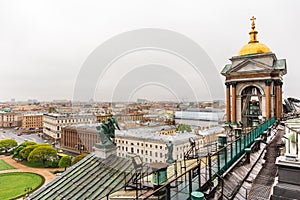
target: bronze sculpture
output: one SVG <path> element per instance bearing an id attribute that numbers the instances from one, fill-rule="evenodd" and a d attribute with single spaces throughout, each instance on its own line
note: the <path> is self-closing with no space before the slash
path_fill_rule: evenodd
<path id="1" fill-rule="evenodd" d="M 113 146 L 117 145 L 114 143 L 115 133 L 115 131 L 116 127 L 119 131 L 120 129 L 117 121 L 113 116 L 112 118 L 108 118 L 108 123 L 105 123 L 104 119 L 101 124 L 101 125 L 96 127 L 98 133 L 101 141 L 101 146 L 104 147 L 108 147 L 113 145 Z"/>

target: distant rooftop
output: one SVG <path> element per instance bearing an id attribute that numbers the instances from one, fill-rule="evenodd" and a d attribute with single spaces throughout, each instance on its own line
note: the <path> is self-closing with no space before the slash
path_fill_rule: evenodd
<path id="1" fill-rule="evenodd" d="M 196 111 L 175 111 L 175 119 L 190 119 L 197 120 L 214 121 L 218 121 L 222 120 L 225 114 L 225 112 L 220 110 L 218 112 L 206 111 L 198 111 L 194 110 Z"/>
<path id="2" fill-rule="evenodd" d="M 43 113 L 27 113 L 29 114 L 25 114 L 22 116 L 43 116 Z"/>
<path id="3" fill-rule="evenodd" d="M 187 141 L 191 137 L 195 139 L 197 138 L 201 138 L 208 135 L 224 131 L 224 127 L 214 127 L 207 130 L 203 131 L 202 130 L 200 134 L 196 134 L 192 132 L 181 133 L 177 132 L 176 132 L 172 135 L 168 135 L 158 134 L 158 132 L 165 130 L 170 130 L 175 129 L 175 126 L 159 126 L 151 127 L 146 126 L 146 127 L 128 129 L 126 130 L 116 130 L 115 135 L 120 138 L 124 137 L 129 138 L 134 138 L 142 140 L 146 140 L 160 142 L 165 143 L 169 141 L 171 141 L 175 144 L 179 144 Z M 79 125 L 74 125 L 70 127 L 74 127 L 96 131 L 96 127 L 100 125 L 98 124 L 77 124 Z"/>
<path id="4" fill-rule="evenodd" d="M 95 116 L 94 114 L 86 113 L 73 114 L 69 114 L 53 113 L 47 113 L 43 115 L 46 115 L 44 116 L 57 117 L 55 118 L 60 117 L 84 117 Z"/>

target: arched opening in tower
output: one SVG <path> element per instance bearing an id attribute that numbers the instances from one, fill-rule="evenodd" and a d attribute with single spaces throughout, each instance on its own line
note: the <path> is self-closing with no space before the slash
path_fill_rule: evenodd
<path id="1" fill-rule="evenodd" d="M 242 91 L 241 98 L 242 102 L 241 107 L 242 105 L 241 111 L 242 109 L 241 116 L 243 124 L 247 127 L 253 127 L 258 126 L 262 119 L 262 111 L 261 107 L 262 103 L 262 96 L 259 89 L 257 87 L 253 86 L 248 86 Z"/>

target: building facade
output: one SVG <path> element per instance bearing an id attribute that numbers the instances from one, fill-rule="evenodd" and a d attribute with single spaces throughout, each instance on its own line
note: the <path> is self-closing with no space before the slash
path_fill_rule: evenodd
<path id="1" fill-rule="evenodd" d="M 252 19 L 252 29 L 250 32 L 250 42 L 242 48 L 238 54 L 230 59 L 232 63 L 225 66 L 222 71 L 221 74 L 226 77 L 225 86 L 226 84 L 226 119 L 227 123 L 235 124 L 238 122 L 242 122 L 246 127 L 256 126 L 263 121 L 275 116 L 278 120 L 281 116 L 282 110 L 282 84 L 283 77 L 286 73 L 286 59 L 277 59 L 276 55 L 270 51 L 270 49 L 265 45 L 258 42 L 257 37 L 257 32 L 255 29 L 254 16 Z"/>
<path id="2" fill-rule="evenodd" d="M 92 148 L 95 144 L 100 142 L 99 136 L 96 130 L 95 126 L 90 127 L 90 125 L 74 125 L 72 126 L 67 126 L 62 128 L 61 133 L 61 145 L 62 149 L 65 149 L 72 152 L 79 153 L 87 153 L 94 152 Z"/>
<path id="3" fill-rule="evenodd" d="M 106 114 L 96 114 L 97 121 L 98 123 L 102 123 L 103 119 L 106 123 L 107 122 L 109 117 L 110 119 L 113 115 L 109 113 L 104 113 Z"/>
<path id="4" fill-rule="evenodd" d="M 1 111 L 0 114 L 0 127 L 4 128 L 21 127 L 22 125 L 22 114 L 11 111 Z"/>
<path id="5" fill-rule="evenodd" d="M 60 139 L 61 135 L 61 131 L 62 127 L 71 125 L 80 124 L 92 124 L 97 122 L 97 119 L 95 115 L 91 114 L 58 114 L 51 113 L 47 114 L 42 115 L 44 119 L 43 128 L 43 133 L 45 136 L 55 140 Z"/>
<path id="6" fill-rule="evenodd" d="M 159 162 L 166 162 L 166 155 L 168 151 L 166 145 L 170 140 L 173 144 L 173 158 L 179 161 L 184 159 L 184 153 L 190 149 L 190 138 L 194 139 L 196 147 L 199 148 L 216 141 L 218 134 L 224 133 L 224 129 L 219 127 L 197 134 L 191 133 L 180 133 L 176 132 L 174 127 L 164 126 L 157 127 L 136 128 L 125 130 L 116 130 L 115 135 L 116 135 L 115 142 L 118 148 L 117 151 L 117 155 L 121 157 L 128 157 L 134 155 L 140 156 L 144 163 Z M 97 123 L 92 125 L 86 124 L 88 125 L 83 125 L 67 126 L 62 128 L 61 143 L 61 147 L 66 150 L 78 153 L 89 153 L 93 151 L 93 147 L 95 144 L 100 142 L 99 136 L 96 130 Z"/>
<path id="7" fill-rule="evenodd" d="M 43 129 L 43 114 L 41 113 L 37 113 L 35 114 L 25 114 L 23 115 L 22 124 L 22 129 L 25 130 L 32 130 L 39 131 Z"/>

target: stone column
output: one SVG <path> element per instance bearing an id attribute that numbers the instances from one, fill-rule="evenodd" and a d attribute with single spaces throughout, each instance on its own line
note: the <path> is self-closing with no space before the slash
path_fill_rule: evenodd
<path id="1" fill-rule="evenodd" d="M 236 124 L 236 82 L 233 82 L 231 83 L 232 87 L 232 118 L 231 122 L 234 124 Z"/>
<path id="2" fill-rule="evenodd" d="M 281 118 L 282 112 L 282 88 L 283 82 L 280 82 L 279 91 L 279 101 L 278 102 L 279 106 L 278 104 L 279 114 L 279 118 Z"/>
<path id="3" fill-rule="evenodd" d="M 230 98 L 230 83 L 226 82 L 228 83 L 225 83 L 226 87 L 226 122 L 229 123 L 231 122 L 231 107 L 230 103 L 231 105 L 230 101 L 231 103 Z"/>
<path id="4" fill-rule="evenodd" d="M 271 105 L 270 90 L 270 86 L 272 81 L 271 80 L 267 80 L 265 81 L 266 87 L 265 91 L 266 99 L 266 120 L 269 120 L 270 118 Z"/>
<path id="5" fill-rule="evenodd" d="M 282 101 L 281 97 L 282 99 L 281 94 L 282 96 L 281 92 L 282 94 L 281 88 L 282 82 L 280 80 L 276 80 L 275 83 L 275 94 L 276 98 L 275 107 L 276 115 L 276 119 L 280 119 L 282 107 Z"/>

